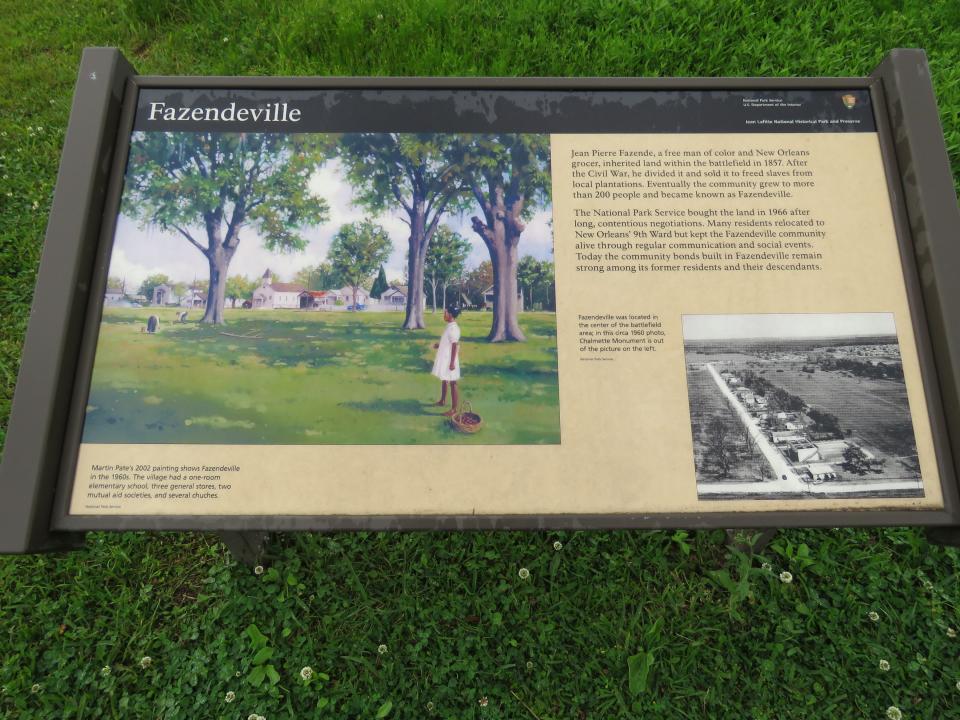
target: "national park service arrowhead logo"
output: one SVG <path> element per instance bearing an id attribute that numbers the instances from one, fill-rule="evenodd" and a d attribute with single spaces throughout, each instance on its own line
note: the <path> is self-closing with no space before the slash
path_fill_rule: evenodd
<path id="1" fill-rule="evenodd" d="M 840 97 L 846 109 L 850 109 L 854 108 L 857 103 L 857 97 L 852 94 L 845 94 Z"/>

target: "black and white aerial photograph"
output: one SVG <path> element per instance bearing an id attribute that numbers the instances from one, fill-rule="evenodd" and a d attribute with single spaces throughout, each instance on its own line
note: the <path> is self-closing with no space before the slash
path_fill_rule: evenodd
<path id="1" fill-rule="evenodd" d="M 893 313 L 684 315 L 683 334 L 698 498 L 702 499 L 881 498 L 923 497 L 923 487 L 898 338 Z"/>

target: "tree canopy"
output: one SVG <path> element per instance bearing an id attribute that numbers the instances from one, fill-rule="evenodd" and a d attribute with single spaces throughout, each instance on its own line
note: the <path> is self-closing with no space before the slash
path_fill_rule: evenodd
<path id="1" fill-rule="evenodd" d="M 334 237 L 329 250 L 328 258 L 333 268 L 354 291 L 368 282 L 379 267 L 387 261 L 392 250 L 392 242 L 388 234 L 382 227 L 367 220 L 343 225 Z"/>
<path id="2" fill-rule="evenodd" d="M 136 132 L 132 139 L 121 212 L 139 221 L 142 227 L 151 226 L 180 235 L 206 257 L 210 268 L 210 288 L 204 322 L 222 322 L 227 271 L 245 228 L 258 234 L 266 248 L 275 252 L 302 251 L 307 242 L 301 233 L 302 227 L 324 223 L 329 215 L 326 201 L 311 194 L 307 181 L 329 153 L 329 141 L 325 135 L 291 135 L 279 133 Z"/>

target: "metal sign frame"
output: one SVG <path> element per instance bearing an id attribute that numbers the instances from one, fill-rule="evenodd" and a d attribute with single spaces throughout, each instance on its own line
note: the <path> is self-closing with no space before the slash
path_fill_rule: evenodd
<path id="1" fill-rule="evenodd" d="M 207 530 L 214 531 L 294 530 L 543 529 L 827 527 L 848 526 L 920 525 L 955 532 L 960 523 L 960 489 L 955 458 L 960 451 L 960 286 L 951 280 L 960 266 L 960 214 L 925 55 L 921 50 L 893 50 L 869 77 L 841 78 L 305 78 L 139 76 L 117 49 L 92 47 L 83 53 L 45 243 L 0 472 L 0 552 L 37 552 L 72 547 L 82 539 L 81 531 L 97 529 Z M 70 516 L 68 507 L 107 274 L 127 152 L 139 90 L 143 88 L 346 89 L 632 90 L 867 89 L 871 95 L 918 347 L 945 507 L 937 510 L 888 509 L 629 514 L 314 516 L 163 515 Z"/>

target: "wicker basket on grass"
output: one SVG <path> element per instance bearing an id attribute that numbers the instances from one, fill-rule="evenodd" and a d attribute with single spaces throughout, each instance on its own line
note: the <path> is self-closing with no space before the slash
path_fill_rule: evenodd
<path id="1" fill-rule="evenodd" d="M 476 433 L 480 428 L 482 424 L 482 420 L 480 416 L 472 411 L 472 407 L 469 401 L 464 401 L 460 405 L 455 413 L 450 418 L 450 422 L 455 429 L 464 433 Z"/>

